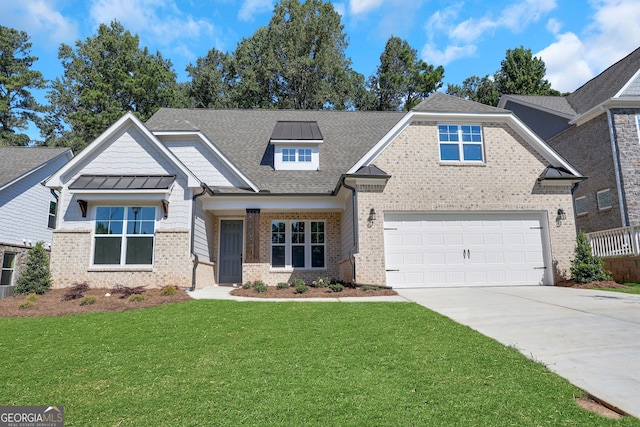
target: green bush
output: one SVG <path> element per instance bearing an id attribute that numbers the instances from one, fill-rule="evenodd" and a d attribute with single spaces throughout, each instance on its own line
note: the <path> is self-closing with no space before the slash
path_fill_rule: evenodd
<path id="1" fill-rule="evenodd" d="M 39 298 L 38 297 L 35 293 L 30 293 L 25 299 L 25 301 L 28 301 L 33 303 L 37 302 Z"/>
<path id="2" fill-rule="evenodd" d="M 82 306 L 95 304 L 97 300 L 95 296 L 87 296 L 89 297 L 85 297 L 80 301 L 80 305 Z"/>
<path id="3" fill-rule="evenodd" d="M 129 301 L 134 302 L 140 302 L 145 300 L 147 298 L 143 295 L 139 294 L 133 294 L 129 297 Z"/>
<path id="4" fill-rule="evenodd" d="M 305 281 L 299 278 L 296 278 L 292 280 L 292 284 L 291 286 L 296 288 L 300 285 L 305 285 Z"/>
<path id="5" fill-rule="evenodd" d="M 268 291 L 268 287 L 267 286 L 264 282 L 260 281 L 255 281 L 253 287 L 254 292 L 259 293 L 267 292 Z"/>
<path id="6" fill-rule="evenodd" d="M 49 259 L 43 242 L 38 242 L 35 246 L 28 251 L 28 259 L 25 269 L 18 280 L 17 285 L 14 291 L 15 294 L 28 294 L 30 293 L 43 294 L 51 288 L 51 278 L 49 266 Z"/>
<path id="7" fill-rule="evenodd" d="M 26 300 L 24 302 L 19 305 L 19 309 L 24 309 L 33 307 L 36 304 L 32 301 Z"/>
<path id="8" fill-rule="evenodd" d="M 307 292 L 311 289 L 308 286 L 303 283 L 297 283 L 299 284 L 295 285 L 295 292 L 299 294 L 302 294 Z"/>
<path id="9" fill-rule="evenodd" d="M 171 285 L 168 285 L 163 287 L 160 293 L 163 296 L 172 296 L 177 294 L 177 289 L 175 286 Z"/>
<path id="10" fill-rule="evenodd" d="M 375 286 L 365 285 L 360 288 L 364 291 L 378 291 L 379 289 L 379 288 Z"/>
<path id="11" fill-rule="evenodd" d="M 312 282 L 312 286 L 318 288 L 324 288 L 330 285 L 331 281 L 327 278 L 318 278 L 317 280 Z"/>
<path id="12" fill-rule="evenodd" d="M 276 289 L 280 290 L 287 289 L 289 286 L 289 284 L 285 282 L 281 282 L 276 285 Z"/>
<path id="13" fill-rule="evenodd" d="M 242 289 L 250 289 L 252 286 L 253 285 L 252 282 L 249 281 L 247 282 L 242 285 Z"/>
<path id="14" fill-rule="evenodd" d="M 342 284 L 336 283 L 334 283 L 329 285 L 330 290 L 335 293 L 340 292 L 341 292 L 344 290 L 344 286 Z"/>
<path id="15" fill-rule="evenodd" d="M 577 237 L 575 251 L 575 258 L 572 262 L 571 273 L 571 280 L 580 283 L 589 283 L 594 281 L 611 280 L 611 273 L 605 270 L 603 260 L 592 254 L 592 250 L 586 234 L 581 230 Z"/>

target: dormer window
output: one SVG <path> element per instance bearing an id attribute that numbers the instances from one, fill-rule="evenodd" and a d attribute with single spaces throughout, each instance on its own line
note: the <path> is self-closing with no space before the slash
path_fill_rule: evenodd
<path id="1" fill-rule="evenodd" d="M 319 167 L 319 147 L 323 140 L 322 135 L 316 122 L 292 122 L 278 121 L 270 139 L 270 143 L 274 145 L 274 168 L 277 170 L 317 170 Z"/>

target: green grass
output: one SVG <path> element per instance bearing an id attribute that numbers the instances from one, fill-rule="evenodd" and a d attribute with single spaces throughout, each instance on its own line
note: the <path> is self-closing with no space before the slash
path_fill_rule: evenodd
<path id="1" fill-rule="evenodd" d="M 630 288 L 595 288 L 593 289 L 600 290 L 618 292 L 624 293 L 635 294 L 640 294 L 640 283 L 634 283 L 621 283 L 624 285 L 632 287 Z"/>
<path id="2" fill-rule="evenodd" d="M 64 405 L 66 426 L 207 426 L 270 425 L 281 426 L 329 425 L 346 426 L 557 426 L 640 425 L 629 416 L 620 421 L 606 420 L 575 405 L 573 398 L 584 393 L 517 352 L 417 305 L 406 303 L 243 303 L 231 301 L 192 301 L 132 311 L 49 318 L 0 318 L 0 401 L 2 405 Z"/>

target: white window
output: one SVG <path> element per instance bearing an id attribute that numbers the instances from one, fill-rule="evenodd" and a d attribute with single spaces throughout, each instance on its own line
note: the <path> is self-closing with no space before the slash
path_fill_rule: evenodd
<path id="1" fill-rule="evenodd" d="M 575 199 L 575 206 L 576 214 L 577 216 L 586 215 L 587 213 L 587 204 L 586 197 L 579 197 Z"/>
<path id="2" fill-rule="evenodd" d="M 13 275 L 15 268 L 16 253 L 9 252 L 5 252 L 3 255 L 2 268 L 0 278 L 0 285 L 7 286 L 12 285 Z"/>
<path id="3" fill-rule="evenodd" d="M 56 224 L 57 204 L 56 202 L 50 200 L 49 207 L 48 224 L 48 228 L 53 229 L 55 229 Z"/>
<path id="4" fill-rule="evenodd" d="M 325 247 L 325 221 L 273 221 L 271 229 L 271 266 L 275 268 L 323 269 L 324 269 L 326 264 L 325 257 L 326 252 Z"/>
<path id="5" fill-rule="evenodd" d="M 298 149 L 292 148 L 282 148 L 282 162 L 312 162 L 312 150 L 309 148 L 302 148 Z"/>
<path id="6" fill-rule="evenodd" d="M 285 162 L 295 162 L 296 160 L 296 150 L 294 149 L 284 148 L 282 151 L 282 161 Z"/>
<path id="7" fill-rule="evenodd" d="M 602 190 L 597 192 L 597 202 L 598 210 L 603 210 L 608 209 L 612 207 L 611 194 L 609 189 L 605 189 L 607 190 Z"/>
<path id="8" fill-rule="evenodd" d="M 311 162 L 312 160 L 312 150 L 307 148 L 303 149 L 298 149 L 298 161 L 301 162 Z"/>
<path id="9" fill-rule="evenodd" d="M 474 162 L 476 163 L 483 162 L 483 151 L 482 130 L 480 125 L 438 125 L 439 138 L 440 160 L 448 162 Z"/>
<path id="10" fill-rule="evenodd" d="M 96 216 L 94 234 L 94 253 L 93 264 L 98 265 L 151 265 L 153 261 L 153 255 L 155 224 L 155 207 L 125 206 L 97 206 L 96 211 Z"/>

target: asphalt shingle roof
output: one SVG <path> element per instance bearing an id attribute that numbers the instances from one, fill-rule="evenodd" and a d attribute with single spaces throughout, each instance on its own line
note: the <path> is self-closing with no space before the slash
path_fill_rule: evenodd
<path id="1" fill-rule="evenodd" d="M 517 100 L 535 105 L 564 114 L 574 116 L 577 114 L 568 102 L 567 97 L 561 96 L 548 96 L 526 95 L 504 95 L 509 99 Z"/>
<path id="2" fill-rule="evenodd" d="M 348 170 L 393 128 L 407 113 L 401 112 L 282 110 L 222 110 L 200 109 L 172 109 L 162 108 L 145 123 L 151 131 L 200 131 L 244 174 L 261 190 L 279 194 L 308 193 L 327 194 L 333 191 L 341 176 Z M 320 145 L 320 166 L 318 171 L 276 171 L 273 167 L 273 146 L 268 142 L 278 121 L 301 122 L 316 122 L 325 141 Z"/>
<path id="3" fill-rule="evenodd" d="M 18 147 L 12 146 L 10 147 L 0 147 L 0 187 L 27 173 L 70 149 L 65 147 Z"/>
<path id="4" fill-rule="evenodd" d="M 461 113 L 499 113 L 510 114 L 510 112 L 506 110 L 457 97 L 439 92 L 436 92 L 430 96 L 415 107 L 414 106 L 413 111 L 428 112 Z"/>

